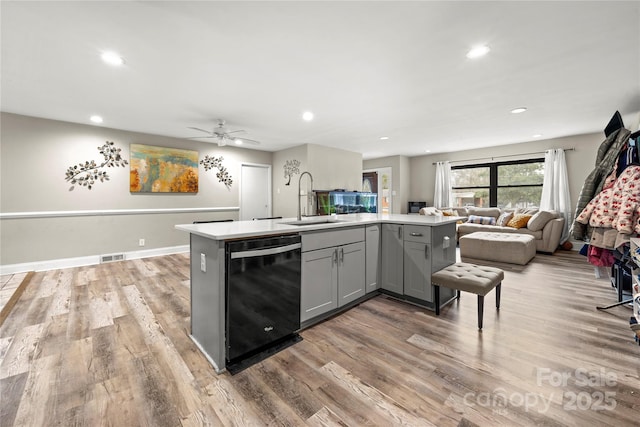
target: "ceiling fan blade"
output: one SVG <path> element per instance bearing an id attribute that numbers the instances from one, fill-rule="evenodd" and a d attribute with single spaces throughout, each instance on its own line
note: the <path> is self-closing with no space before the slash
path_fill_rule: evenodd
<path id="1" fill-rule="evenodd" d="M 185 139 L 202 139 L 211 138 L 215 138 L 215 136 L 209 135 L 205 135 L 205 136 L 187 137 L 182 138 Z"/>
<path id="2" fill-rule="evenodd" d="M 208 134 L 212 134 L 212 131 L 199 128 L 195 127 L 187 127 L 190 129 L 196 130 L 207 133 Z"/>
<path id="3" fill-rule="evenodd" d="M 258 141 L 246 138 L 236 138 L 242 141 L 244 143 L 252 145 L 260 145 L 260 142 Z"/>
<path id="4" fill-rule="evenodd" d="M 244 130 L 236 130 L 227 132 L 225 133 L 228 134 L 243 132 L 247 132 Z"/>

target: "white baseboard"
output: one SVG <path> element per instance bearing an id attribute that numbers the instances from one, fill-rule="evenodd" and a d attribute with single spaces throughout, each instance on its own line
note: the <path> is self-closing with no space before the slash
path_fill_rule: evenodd
<path id="1" fill-rule="evenodd" d="M 60 259 L 5 265 L 0 266 L 0 274 L 2 275 L 19 273 L 33 271 L 42 271 L 100 264 L 100 257 L 105 254 L 96 255 L 81 257 Z M 178 246 L 134 251 L 124 253 L 124 260 L 128 260 L 181 253 L 189 252 L 189 245 Z"/>

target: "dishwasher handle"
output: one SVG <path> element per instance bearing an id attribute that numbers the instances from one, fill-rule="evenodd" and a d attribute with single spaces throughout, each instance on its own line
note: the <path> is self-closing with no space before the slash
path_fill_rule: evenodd
<path id="1" fill-rule="evenodd" d="M 284 253 L 296 250 L 301 248 L 301 243 L 290 244 L 290 245 L 274 247 L 265 249 L 260 249 L 237 252 L 231 252 L 230 256 L 232 260 L 233 259 L 251 258 Z"/>

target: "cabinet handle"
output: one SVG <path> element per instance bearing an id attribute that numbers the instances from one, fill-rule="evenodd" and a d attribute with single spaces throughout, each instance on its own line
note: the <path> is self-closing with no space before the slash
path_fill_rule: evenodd
<path id="1" fill-rule="evenodd" d="M 344 264 L 344 248 L 340 248 L 340 263 Z"/>
<path id="2" fill-rule="evenodd" d="M 429 259 L 429 246 L 427 245 L 425 245 L 425 259 Z"/>
<path id="3" fill-rule="evenodd" d="M 411 232 L 410 235 L 416 237 L 423 236 L 423 234 L 421 233 Z"/>
<path id="4" fill-rule="evenodd" d="M 332 266 L 334 266 L 338 261 L 338 249 L 336 248 L 332 256 Z"/>
<path id="5" fill-rule="evenodd" d="M 398 231 L 398 238 L 401 239 L 402 239 L 402 226 L 399 226 Z"/>

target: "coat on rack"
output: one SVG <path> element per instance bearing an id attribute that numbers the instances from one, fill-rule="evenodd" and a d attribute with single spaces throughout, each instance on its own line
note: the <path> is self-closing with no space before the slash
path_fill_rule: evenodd
<path id="1" fill-rule="evenodd" d="M 604 186 L 605 181 L 610 174 L 614 167 L 619 154 L 628 140 L 631 132 L 625 128 L 621 128 L 611 133 L 599 147 L 594 170 L 589 174 L 582 187 L 575 211 L 575 218 L 570 233 L 573 238 L 577 240 L 583 240 L 590 235 L 589 225 L 578 222 L 577 217 L 595 196 L 600 193 Z"/>

